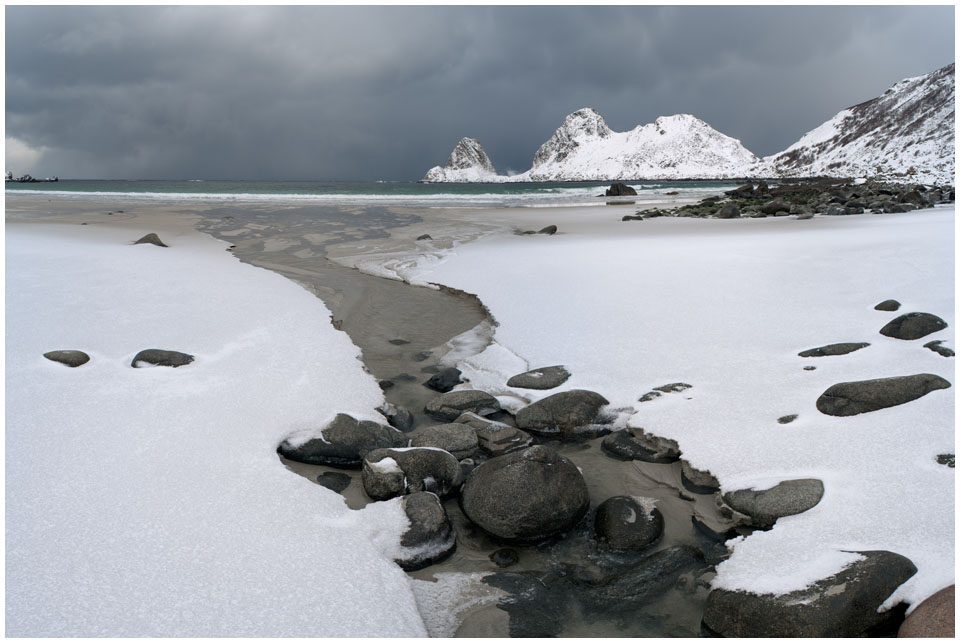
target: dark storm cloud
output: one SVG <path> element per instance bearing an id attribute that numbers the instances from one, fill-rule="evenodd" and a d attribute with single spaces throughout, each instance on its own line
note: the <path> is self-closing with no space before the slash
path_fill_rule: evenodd
<path id="1" fill-rule="evenodd" d="M 526 170 L 536 149 L 568 113 L 585 106 L 595 107 L 620 132 L 669 114 L 691 112 L 761 155 L 776 153 L 843 108 L 879 94 L 901 78 L 922 74 L 954 61 L 953 7 L 124 7 L 6 7 L 6 105 L 7 159 L 42 153 L 39 172 L 64 176 L 118 178 L 418 178 L 431 166 L 442 162 L 460 136 L 478 137 L 500 170 Z"/>

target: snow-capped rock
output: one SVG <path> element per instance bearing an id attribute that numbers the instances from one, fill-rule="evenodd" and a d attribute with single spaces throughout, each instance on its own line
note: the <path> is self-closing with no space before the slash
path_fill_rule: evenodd
<path id="1" fill-rule="evenodd" d="M 552 181 L 725 178 L 754 176 L 761 166 L 759 160 L 737 140 L 720 133 L 701 120 L 688 114 L 660 117 L 653 123 L 639 126 L 627 132 L 619 133 L 610 129 L 600 115 L 592 108 L 585 108 L 568 115 L 553 135 L 536 153 L 531 170 L 509 178 L 515 181 Z"/>
<path id="2" fill-rule="evenodd" d="M 782 152 L 764 159 L 770 170 L 768 174 L 789 177 L 815 176 L 854 177 L 875 177 L 889 180 L 906 179 L 915 181 L 954 183 L 955 125 L 955 65 L 951 64 L 928 74 L 900 81 L 880 96 L 841 111 L 831 119 L 804 135 L 799 141 Z"/>
<path id="3" fill-rule="evenodd" d="M 478 141 L 474 138 L 464 137 L 454 148 L 444 166 L 436 166 L 430 169 L 423 178 L 423 182 L 473 182 L 502 181 L 504 177 L 498 176 L 490 159 Z"/>

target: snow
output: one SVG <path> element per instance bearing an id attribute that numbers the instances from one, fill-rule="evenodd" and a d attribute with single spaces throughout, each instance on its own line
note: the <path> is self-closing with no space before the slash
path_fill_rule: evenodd
<path id="1" fill-rule="evenodd" d="M 478 295 L 498 322 L 492 346 L 460 364 L 474 387 L 531 401 L 562 390 L 582 388 L 597 391 L 630 415 L 629 424 L 678 442 L 689 463 L 716 475 L 725 491 L 770 487 L 781 479 L 820 478 L 826 489 L 820 504 L 803 514 L 781 518 L 773 529 L 732 543 L 733 556 L 719 566 L 714 587 L 783 594 L 835 573 L 858 558 L 854 551 L 886 549 L 909 557 L 920 570 L 890 598 L 914 604 L 954 581 L 954 470 L 935 463 L 937 453 L 954 453 L 954 388 L 936 391 L 908 404 L 846 418 L 822 415 L 814 406 L 819 394 L 837 382 L 932 372 L 954 382 L 954 363 L 921 346 L 934 338 L 954 347 L 954 208 L 942 207 L 907 214 L 729 220 L 651 219 L 640 224 L 619 222 L 619 215 L 601 219 L 590 209 L 566 209 L 560 233 L 548 238 L 496 233 L 436 254 L 393 258 L 394 273 L 414 283 L 440 283 Z M 943 317 L 950 327 L 920 340 L 904 341 L 880 336 L 879 329 L 894 316 L 911 311 L 929 312 Z M 573 375 L 563 386 L 549 391 L 508 389 L 503 382 L 522 369 L 562 363 Z M 799 351 L 830 343 L 867 340 L 872 346 L 845 356 L 799 358 Z M 693 388 L 639 405 L 637 397 L 652 387 L 681 380 Z M 872 306 L 891 297 L 904 304 L 898 313 L 875 311 Z M 798 420 L 779 426 L 778 417 L 796 413 Z M 518 219 L 551 215 L 519 211 Z"/>
<path id="2" fill-rule="evenodd" d="M 352 512 L 339 495 L 284 469 L 275 447 L 289 433 L 325 424 L 337 411 L 370 418 L 384 399 L 374 379 L 363 371 L 357 348 L 329 325 L 329 311 L 307 291 L 276 274 L 238 262 L 219 242 L 182 226 L 151 230 L 136 222 L 115 227 L 8 222 L 6 228 L 6 636 L 17 637 L 425 636 L 426 632 L 407 576 L 390 559 L 408 522 L 398 502 L 377 503 Z M 178 350 L 195 355 L 195 363 L 177 368 L 131 369 L 130 360 L 144 347 Z M 41 356 L 52 349 L 80 349 L 91 355 L 91 362 L 74 370 Z M 157 231 L 170 248 L 130 243 L 150 231 Z"/>

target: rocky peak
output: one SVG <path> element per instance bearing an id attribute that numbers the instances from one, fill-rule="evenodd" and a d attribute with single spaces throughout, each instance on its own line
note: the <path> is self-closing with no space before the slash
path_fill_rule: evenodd
<path id="1" fill-rule="evenodd" d="M 454 148 L 443 167 L 435 166 L 428 171 L 422 180 L 426 182 L 473 182 L 495 180 L 503 177 L 498 177 L 491 160 L 477 140 L 469 137 L 463 137 Z"/>
<path id="2" fill-rule="evenodd" d="M 611 131 L 600 114 L 591 108 L 583 108 L 565 117 L 561 125 L 548 140 L 538 150 L 534 158 L 533 164 L 534 168 L 544 163 L 562 161 L 584 142 L 591 139 L 602 139 L 610 136 Z"/>

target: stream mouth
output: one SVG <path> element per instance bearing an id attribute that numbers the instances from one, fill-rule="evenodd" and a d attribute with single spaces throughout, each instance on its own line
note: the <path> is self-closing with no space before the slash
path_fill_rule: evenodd
<path id="1" fill-rule="evenodd" d="M 714 493 L 694 493 L 683 486 L 680 462 L 664 464 L 615 459 L 601 449 L 602 436 L 571 443 L 537 438 L 534 443 L 547 445 L 580 467 L 587 484 L 591 510 L 569 533 L 548 542 L 529 545 L 503 544 L 467 520 L 455 497 L 443 503 L 457 534 L 456 549 L 447 559 L 410 573 L 423 611 L 446 611 L 445 626 L 431 629 L 432 636 L 485 637 L 526 636 L 600 636 L 605 637 L 700 636 L 702 612 L 716 564 L 727 555 L 723 536 L 701 527 L 714 522 L 718 509 Z M 361 351 L 365 368 L 379 381 L 387 402 L 411 411 L 414 429 L 438 423 L 424 413 L 424 405 L 439 394 L 423 385 L 432 375 L 450 363 L 444 360 L 453 338 L 473 333 L 478 352 L 490 338 L 495 323 L 477 297 L 447 288 L 432 289 L 371 275 L 329 261 L 327 246 L 388 238 L 391 230 L 423 222 L 422 217 L 408 210 L 396 211 L 383 207 L 312 206 L 287 208 L 246 206 L 204 210 L 197 228 L 232 244 L 232 252 L 242 261 L 275 271 L 304 286 L 324 301 L 331 312 L 331 324 L 348 334 Z M 611 552 L 598 546 L 592 522 L 598 505 L 609 498 L 623 495 L 653 498 L 664 519 L 664 532 L 655 543 L 634 554 Z M 329 487 L 332 479 L 348 506 L 356 510 L 373 501 L 364 494 L 359 472 L 301 463 L 280 458 L 292 472 Z M 639 594 L 634 590 L 618 590 L 627 569 L 652 576 L 642 582 L 656 590 Z M 442 601 L 428 598 L 445 582 L 457 589 Z M 660 569 L 647 569 L 651 558 L 677 561 Z M 502 411 L 489 418 L 515 426 L 512 415 Z"/>

